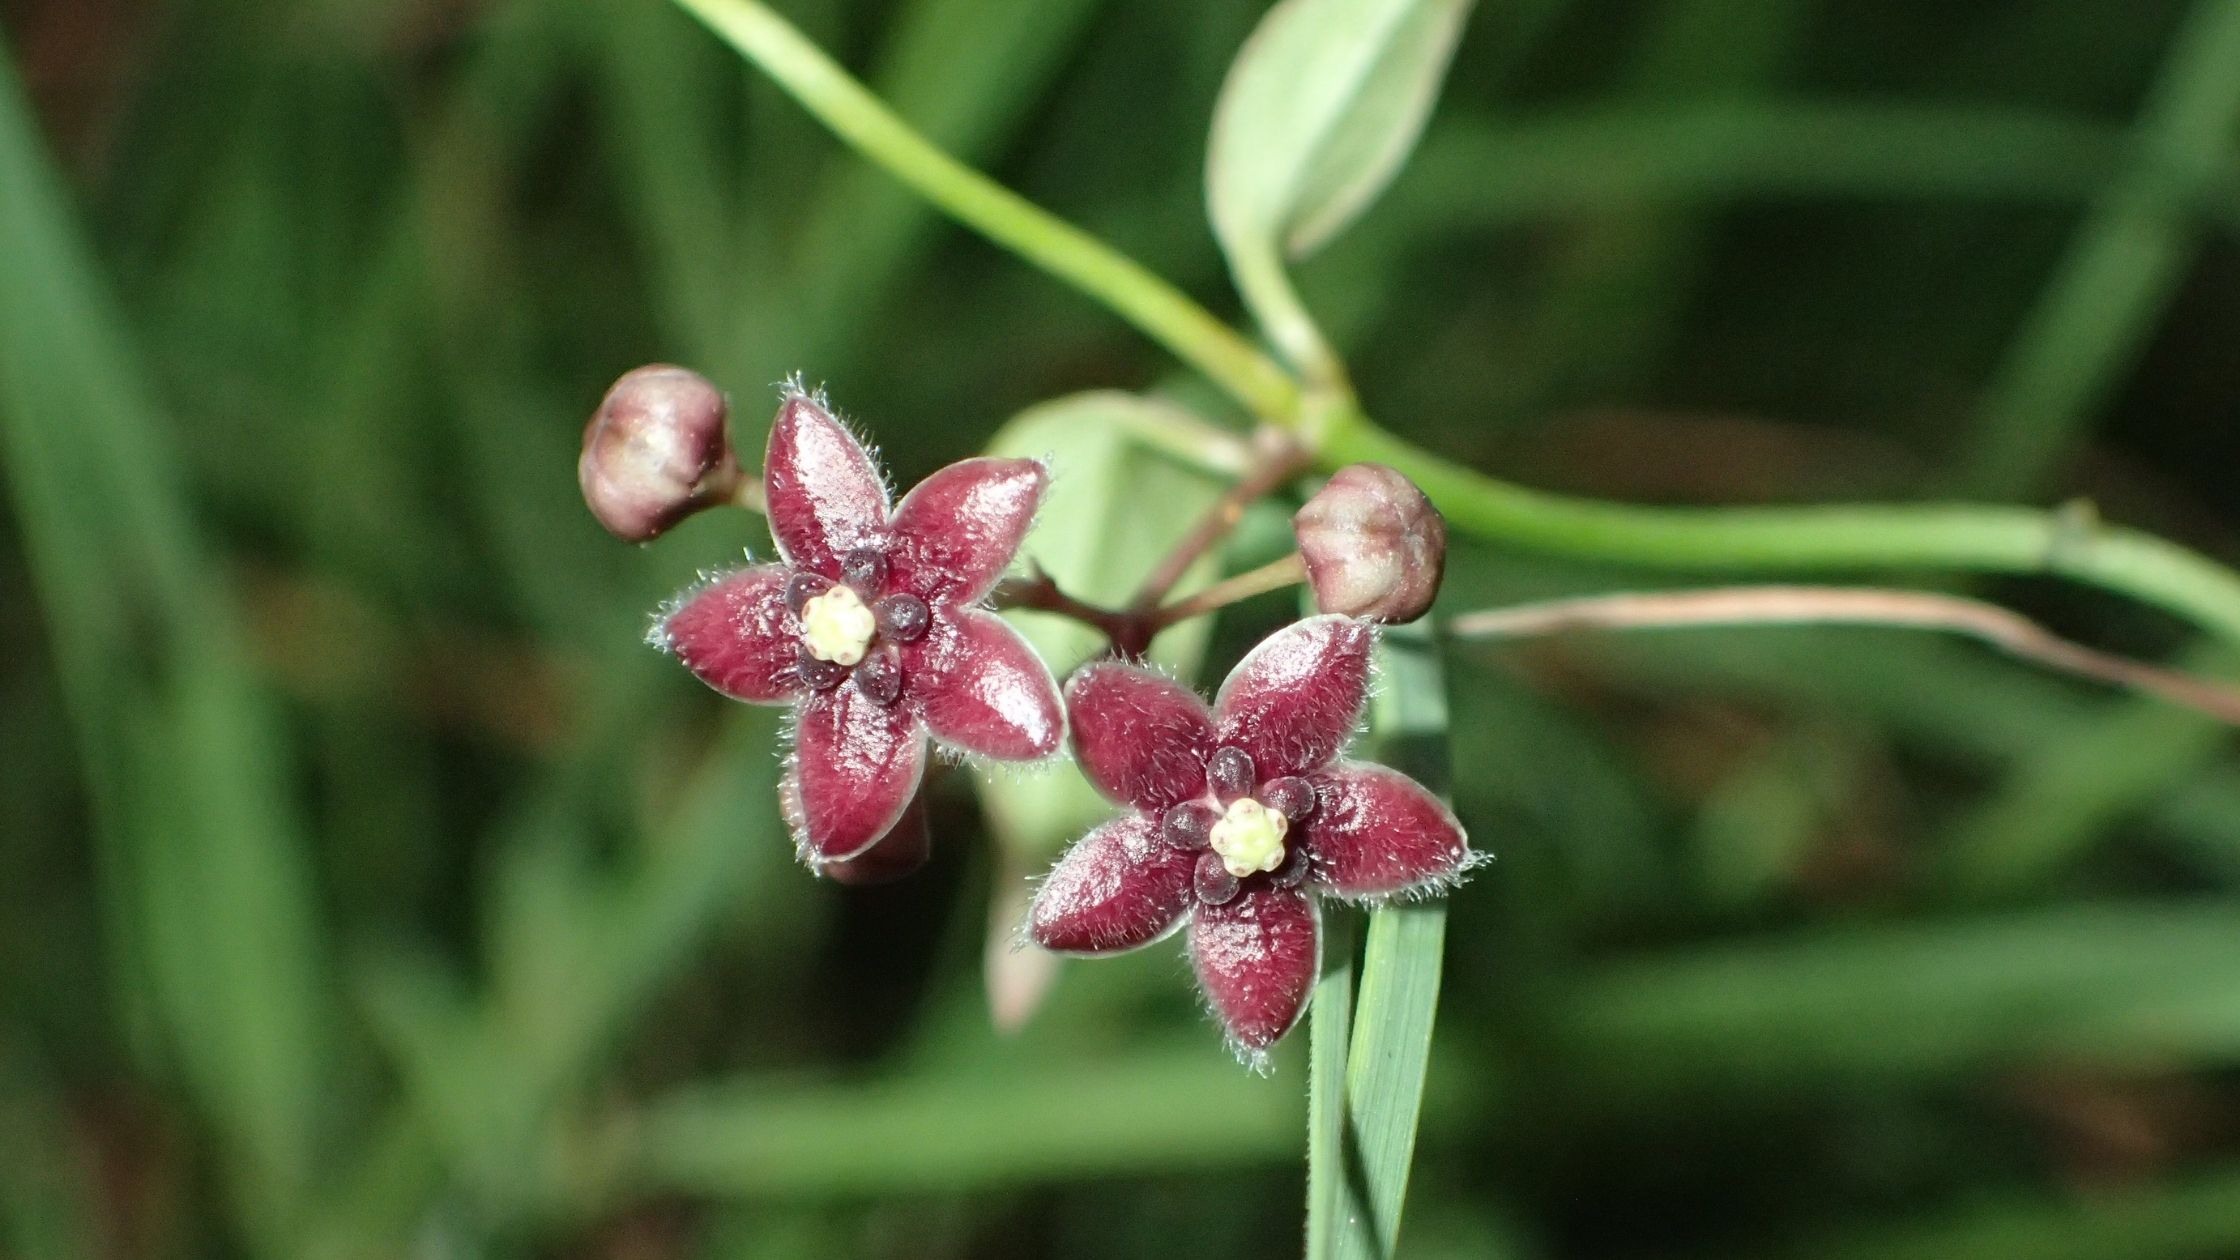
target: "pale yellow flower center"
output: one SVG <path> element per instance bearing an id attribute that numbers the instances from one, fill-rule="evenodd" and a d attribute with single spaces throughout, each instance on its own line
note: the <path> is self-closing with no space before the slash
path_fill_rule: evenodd
<path id="1" fill-rule="evenodd" d="M 802 640 L 809 653 L 818 659 L 843 666 L 854 666 L 864 658 L 876 633 L 876 619 L 872 611 L 853 589 L 844 584 L 836 584 L 824 592 L 807 600 L 801 608 Z"/>
<path id="2" fill-rule="evenodd" d="M 1210 838 L 1211 847 L 1231 875 L 1241 879 L 1257 872 L 1272 872 L 1283 862 L 1285 855 L 1284 839 L 1290 820 L 1282 813 L 1269 809 L 1256 799 L 1245 797 L 1232 802 L 1211 829 Z"/>

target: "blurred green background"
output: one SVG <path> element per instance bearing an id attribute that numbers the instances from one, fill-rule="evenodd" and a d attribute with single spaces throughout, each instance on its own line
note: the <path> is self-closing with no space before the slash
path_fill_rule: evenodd
<path id="1" fill-rule="evenodd" d="M 750 517 L 702 517 L 646 550 L 609 541 L 576 501 L 579 424 L 613 375 L 654 358 L 694 364 L 735 392 L 741 442 L 758 441 L 773 381 L 801 369 L 876 432 L 901 483 L 980 447 L 1021 408 L 1084 388 L 1138 388 L 1236 420 L 1113 317 L 938 219 L 844 150 L 692 22 L 655 0 L 0 0 L 0 1178 L 0 1256 L 1285 1256 L 1299 1247 L 1305 1047 L 1254 1079 L 1223 1055 L 1173 946 L 1064 973 L 1024 1032 L 991 1031 L 982 956 L 1029 852 L 997 857 L 965 773 L 941 782 L 934 865 L 893 888 L 838 889 L 794 867 L 773 808 L 775 719 L 719 700 L 639 642 L 649 608 L 763 535 Z M 1445 998 L 1403 1255 L 1506 1257 L 2163 1257 L 2240 1255 L 2240 773 L 2222 728 L 1945 641 L 1893 632 L 1764 630 L 1590 638 L 1457 652 L 1450 663 L 1459 809 L 1498 861 L 1455 898 Z M 2089 497 L 2103 514 L 2240 558 L 2240 6 L 2233 0 L 1503 0 L 1475 15 L 1426 142 L 1385 200 L 1301 277 L 1377 416 L 1438 450 L 1529 483 L 1647 503 Z M 1204 131 L 1220 78 L 1260 7 L 1045 0 L 786 0 L 781 9 L 943 143 L 1233 313 L 1200 195 Z M 2111 598 L 2020 580 L 1975 585 L 2081 639 L 2148 656 L 2190 651 L 2178 625 Z M 1448 610 L 1670 580 L 1481 547 L 1452 561 Z M 1214 671 L 1286 612 L 1280 596 L 1224 616 L 1207 652 Z M 1230 558 L 1246 564 L 1281 534 L 1274 506 Z M 1116 521 L 1167 510 L 1118 496 Z"/>

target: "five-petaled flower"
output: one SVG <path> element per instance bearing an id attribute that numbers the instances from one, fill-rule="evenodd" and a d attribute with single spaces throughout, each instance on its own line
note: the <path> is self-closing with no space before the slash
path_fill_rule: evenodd
<path id="1" fill-rule="evenodd" d="M 1066 686 L 1075 756 L 1102 793 L 1135 811 L 1089 832 L 1043 881 L 1028 916 L 1027 934 L 1046 949 L 1079 954 L 1115 953 L 1148 944 L 1190 922 L 1189 950 L 1203 992 L 1239 1053 L 1253 1061 L 1297 1022 L 1318 975 L 1320 940 L 1317 895 L 1364 902 L 1431 893 L 1453 885 L 1473 860 L 1463 829 L 1447 807 L 1418 783 L 1392 769 L 1342 758 L 1366 700 L 1376 631 L 1368 623 L 1328 614 L 1293 624 L 1264 640 L 1228 675 L 1210 711 L 1195 692 L 1155 672 L 1119 663 L 1094 663 L 1075 673 Z"/>
<path id="2" fill-rule="evenodd" d="M 975 458 L 941 468 L 894 505 L 872 455 L 814 396 L 789 389 L 771 428 L 763 473 L 769 520 L 781 563 L 750 566 L 716 576 L 684 594 L 658 618 L 651 637 L 714 689 L 742 701 L 796 706 L 782 798 L 802 860 L 820 868 L 858 857 L 890 832 L 918 789 L 927 761 L 927 735 L 952 751 L 1005 761 L 1037 760 L 1057 751 L 1065 722 L 1056 683 L 1028 642 L 981 604 L 1015 554 L 1048 483 L 1044 466 L 1032 460 Z"/>

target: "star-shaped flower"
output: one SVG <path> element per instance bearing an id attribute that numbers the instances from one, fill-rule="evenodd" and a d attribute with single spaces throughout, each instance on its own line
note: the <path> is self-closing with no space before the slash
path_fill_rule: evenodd
<path id="1" fill-rule="evenodd" d="M 1290 1030 L 1307 1004 L 1319 967 L 1318 895 L 1365 902 L 1436 892 L 1454 884 L 1473 859 L 1463 829 L 1449 809 L 1415 781 L 1391 769 L 1342 758 L 1366 699 L 1376 630 L 1351 618 L 1327 614 L 1296 623 L 1263 640 L 1227 677 L 1211 710 L 1189 688 L 1139 666 L 1098 662 L 1075 673 L 1067 685 L 1074 752 L 1085 773 L 1107 797 L 1135 811 L 1099 827 L 1075 844 L 1043 882 L 1029 912 L 1027 934 L 1046 949 L 1083 955 L 1120 952 L 1151 943 L 1190 922 L 1189 951 L 1204 994 L 1239 1052 L 1254 1058 Z"/>
<path id="2" fill-rule="evenodd" d="M 949 750 L 1002 761 L 1035 761 L 1057 750 L 1065 721 L 1056 684 L 1035 651 L 1006 623 L 980 605 L 1011 560 L 1031 522 L 1047 482 L 1046 470 L 1033 460 L 976 458 L 937 470 L 891 508 L 885 481 L 865 447 L 813 396 L 789 390 L 770 431 L 763 473 L 769 523 L 781 561 L 723 573 L 687 592 L 659 618 L 651 637 L 711 687 L 740 701 L 796 706 L 782 798 L 801 859 L 818 868 L 858 857 L 888 834 L 911 801 L 926 768 L 928 735 Z"/>

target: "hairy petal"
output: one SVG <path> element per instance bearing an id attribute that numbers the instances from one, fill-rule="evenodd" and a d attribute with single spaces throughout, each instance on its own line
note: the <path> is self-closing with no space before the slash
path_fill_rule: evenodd
<path id="1" fill-rule="evenodd" d="M 929 861 L 931 843 L 930 822 L 921 790 L 889 832 L 863 852 L 851 858 L 814 864 L 816 873 L 843 885 L 872 885 L 893 882 L 915 872 Z"/>
<path id="2" fill-rule="evenodd" d="M 1262 779 L 1305 773 L 1323 766 L 1342 749 L 1354 731 L 1367 696 L 1375 631 L 1370 624 L 1342 616 L 1326 615 L 1299 621 L 1266 638 L 1240 661 L 1224 683 L 1215 703 L 1220 744 L 1238 746 L 1252 756 Z"/>
<path id="3" fill-rule="evenodd" d="M 1222 905 L 1199 905 L 1190 931 L 1190 950 L 1199 983 L 1234 1044 L 1251 1053 L 1265 1050 L 1295 1025 L 1311 994 L 1319 966 L 1319 924 L 1316 906 L 1302 891 L 1260 883 Z"/>
<path id="4" fill-rule="evenodd" d="M 799 709 L 786 807 L 802 857 L 812 863 L 834 862 L 861 854 L 889 832 L 902 817 L 920 783 L 926 763 L 926 743 L 920 721 L 901 706 L 882 707 L 850 685 L 812 695 Z"/>
<path id="5" fill-rule="evenodd" d="M 884 545 L 889 501 L 884 481 L 864 446 L 817 401 L 799 393 L 787 395 L 770 430 L 763 473 L 772 535 L 782 555 L 793 563 L 835 579 L 839 576 L 839 558 L 854 548 Z"/>
<path id="6" fill-rule="evenodd" d="M 1114 662 L 1081 667 L 1068 681 L 1066 691 L 1075 757 L 1088 778 L 1110 799 L 1154 812 L 1204 792 L 1207 760 L 1213 746 L 1213 716 L 1194 690 L 1153 671 Z"/>
<path id="7" fill-rule="evenodd" d="M 650 638 L 675 656 L 702 681 L 726 695 L 748 702 L 770 704 L 790 702 L 804 690 L 795 668 L 800 650 L 794 619 L 785 604 L 785 588 L 792 571 L 778 564 L 736 569 L 688 593 L 659 621 Z"/>
<path id="8" fill-rule="evenodd" d="M 1305 846 L 1314 860 L 1313 879 L 1328 892 L 1345 898 L 1375 898 L 1433 889 L 1454 882 L 1471 861 L 1466 835 L 1458 819 L 1438 798 L 1406 775 L 1379 765 L 1343 762 L 1308 778 L 1316 793 L 1316 808 L 1305 824 Z"/>
<path id="9" fill-rule="evenodd" d="M 1127 816 L 1101 825 L 1075 844 L 1040 883 L 1028 914 L 1027 933 L 1042 948 L 1065 953 L 1111 953 L 1135 948 L 1163 938 L 1177 926 L 1191 903 L 1191 874 L 1197 857 L 1160 842 L 1155 821 L 1139 816 Z"/>
<path id="10" fill-rule="evenodd" d="M 994 614 L 974 609 L 951 609 L 935 618 L 924 639 L 904 650 L 904 693 L 921 711 L 934 736 L 945 744 L 973 754 L 1008 761 L 1037 760 L 1057 751 L 1065 733 L 1064 713 L 1057 686 L 1038 654 L 1016 630 Z"/>
<path id="11" fill-rule="evenodd" d="M 933 473 L 907 494 L 891 518 L 895 586 L 933 602 L 970 603 L 986 595 L 1009 564 L 1031 524 L 1049 477 L 1039 461 L 983 457 L 952 464 Z"/>

